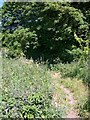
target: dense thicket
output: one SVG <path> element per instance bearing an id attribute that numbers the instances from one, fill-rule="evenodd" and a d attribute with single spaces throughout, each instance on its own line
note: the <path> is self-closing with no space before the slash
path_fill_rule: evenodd
<path id="1" fill-rule="evenodd" d="M 61 60 L 64 62 L 69 61 L 69 62 L 73 60 L 73 59 L 81 56 L 84 49 L 85 57 L 87 54 L 87 50 L 86 43 L 88 40 L 88 35 L 90 20 L 90 13 L 89 2 L 87 3 L 58 3 L 60 2 L 52 3 L 24 3 L 13 3 L 9 2 L 4 4 L 2 8 L 2 27 L 3 35 L 2 39 L 3 45 L 4 46 L 8 47 L 10 56 L 15 57 L 18 55 L 21 55 L 22 52 L 27 58 L 33 57 L 33 59 L 38 59 L 47 60 L 50 62 Z"/>
<path id="2" fill-rule="evenodd" d="M 0 107 L 2 112 L 0 117 L 10 118 L 12 117 L 28 119 L 33 118 L 59 118 L 66 114 L 69 108 L 70 111 L 70 107 L 66 105 L 70 102 L 64 97 L 66 96 L 60 88 L 60 85 L 66 84 L 66 88 L 70 88 L 71 92 L 76 96 L 76 100 L 78 105 L 74 105 L 78 112 L 80 117 L 87 117 L 90 110 L 90 100 L 86 98 L 86 91 L 84 94 L 84 86 L 81 86 L 82 80 L 85 85 L 90 85 L 90 74 L 89 76 L 90 70 L 89 65 L 86 61 L 88 57 L 88 51 L 90 50 L 88 45 L 89 41 L 90 19 L 90 12 L 89 3 L 61 3 L 57 2 L 53 3 L 45 2 L 39 3 L 32 3 L 26 2 L 28 3 L 21 2 L 19 3 L 9 2 L 3 4 L 2 10 L 0 14 L 2 13 L 2 34 L 0 30 L 0 43 L 2 39 L 2 46 L 6 52 L 7 57 L 13 58 L 15 57 L 26 56 L 26 58 L 31 58 L 31 57 L 35 60 L 42 60 L 47 61 L 50 63 L 56 63 L 60 60 L 59 64 L 49 64 L 49 69 L 44 65 L 40 64 L 40 61 L 33 64 L 33 60 L 29 60 L 22 58 L 18 59 L 9 59 L 3 56 L 3 72 L 2 77 L 3 81 L 1 89 L 2 93 Z M 57 109 L 51 104 L 55 93 L 55 96 L 61 95 L 59 99 L 56 98 L 55 105 L 60 98 L 60 105 Z M 55 84 L 53 84 L 53 77 L 54 73 L 60 73 L 60 79 L 55 78 Z M 70 62 L 70 64 L 65 64 L 61 62 Z M 58 91 L 59 95 L 54 91 Z M 70 79 L 65 78 L 63 77 L 69 77 Z M 56 88 L 54 87 L 56 83 Z M 76 78 L 75 80 L 72 78 Z"/>

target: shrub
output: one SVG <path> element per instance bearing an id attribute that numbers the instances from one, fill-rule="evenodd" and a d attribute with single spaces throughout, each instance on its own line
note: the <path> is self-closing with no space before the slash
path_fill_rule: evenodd
<path id="1" fill-rule="evenodd" d="M 35 31 L 31 32 L 30 31 L 27 27 L 26 29 L 20 27 L 18 29 L 13 32 L 13 34 L 8 33 L 8 32 L 5 34 L 4 34 L 2 39 L 4 39 L 3 44 L 3 46 L 5 46 L 9 49 L 8 54 L 8 56 L 12 57 L 16 57 L 21 56 L 26 53 L 28 48 L 32 49 L 30 50 L 37 48 L 38 44 L 37 39 L 38 39 L 36 33 L 35 35 Z"/>
<path id="2" fill-rule="evenodd" d="M 69 61 L 70 63 L 73 59 L 75 57 L 79 55 L 80 57 L 81 52 L 78 48 L 77 51 L 73 50 L 75 54 L 70 54 L 69 49 L 70 51 L 73 49 L 72 46 L 75 45 L 75 46 L 80 48 L 80 44 L 77 41 L 75 37 L 74 32 L 80 39 L 78 40 L 81 40 L 81 38 L 84 42 L 87 36 L 86 34 L 88 31 L 88 23 L 86 22 L 86 18 L 81 10 L 78 9 L 73 7 L 70 3 L 47 3 L 49 2 L 41 3 L 36 3 L 38 2 L 32 3 L 19 3 L 21 4 L 14 2 L 15 3 L 9 2 L 5 2 L 2 8 L 2 31 L 4 35 L 3 41 L 6 45 L 7 47 L 9 43 L 9 46 L 10 54 L 16 53 L 15 57 L 18 54 L 22 51 L 27 57 L 28 58 L 32 57 L 36 59 L 42 57 L 44 61 L 56 62 L 56 58 L 57 60 L 58 58 L 64 62 Z M 18 29 L 18 26 L 22 28 L 23 29 Z M 78 50 L 78 55 L 76 53 Z M 82 36 L 83 34 L 84 38 Z"/>

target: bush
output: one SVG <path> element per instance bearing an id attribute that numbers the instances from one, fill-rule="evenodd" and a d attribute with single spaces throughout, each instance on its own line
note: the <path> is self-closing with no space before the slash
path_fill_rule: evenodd
<path id="1" fill-rule="evenodd" d="M 32 51 L 32 49 L 36 49 L 38 45 L 38 43 L 37 38 L 38 40 L 36 33 L 35 35 L 35 31 L 31 32 L 30 31 L 28 28 L 25 29 L 21 27 L 18 28 L 18 29 L 13 32 L 13 34 L 8 33 L 8 32 L 5 34 L 3 34 L 3 38 L 1 39 L 5 39 L 4 40 L 2 45 L 7 47 L 9 51 L 8 52 L 8 56 L 11 57 L 19 57 L 26 53 L 27 53 L 27 49 L 30 48 Z"/>
<path id="2" fill-rule="evenodd" d="M 55 63 L 58 58 L 63 61 L 61 62 L 66 62 L 66 61 L 70 62 L 72 61 L 74 57 L 79 56 L 81 51 L 80 45 L 77 41 L 74 35 L 74 33 L 80 38 L 78 39 L 85 41 L 86 37 L 87 37 L 86 33 L 88 32 L 88 23 L 86 22 L 86 18 L 82 12 L 78 9 L 74 8 L 70 3 L 50 3 L 46 2 L 40 3 L 34 2 L 36 3 L 19 3 L 21 4 L 14 2 L 15 3 L 9 2 L 6 3 L 5 2 L 2 8 L 2 31 L 4 35 L 3 40 L 4 44 L 9 48 L 11 56 L 13 56 L 13 52 L 15 54 L 14 57 L 19 54 L 20 54 L 21 51 L 25 54 L 27 58 L 31 58 L 32 57 L 35 59 L 40 59 L 41 56 L 43 60 L 48 61 L 53 63 L 54 61 Z M 74 51 L 75 54 L 70 54 L 68 51 L 73 49 L 71 45 L 74 45 L 79 48 L 80 48 L 80 50 Z M 18 26 L 22 28 L 18 30 Z M 83 34 L 84 38 L 81 38 Z M 75 53 L 78 51 L 78 55 Z"/>

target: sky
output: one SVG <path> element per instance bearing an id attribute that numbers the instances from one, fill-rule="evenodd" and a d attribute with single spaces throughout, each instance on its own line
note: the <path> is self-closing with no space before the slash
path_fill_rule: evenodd
<path id="1" fill-rule="evenodd" d="M 0 0 L 0 7 L 2 7 L 4 1 L 2 0 Z M 1 22 L 0 20 L 0 24 L 1 26 Z"/>
<path id="2" fill-rule="evenodd" d="M 4 1 L 2 0 L 0 0 L 0 8 L 2 6 Z"/>

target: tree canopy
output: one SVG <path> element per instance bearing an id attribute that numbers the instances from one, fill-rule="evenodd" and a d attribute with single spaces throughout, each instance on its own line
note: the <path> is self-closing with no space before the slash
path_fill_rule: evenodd
<path id="1" fill-rule="evenodd" d="M 69 3 L 51 2 L 53 3 L 47 2 L 33 2 L 35 3 L 27 2 L 19 2 L 21 3 L 13 2 L 5 2 L 2 8 L 2 28 L 3 36 L 2 40 L 3 42 L 3 46 L 7 46 L 8 47 L 10 56 L 14 57 L 21 54 L 22 53 L 28 58 L 32 57 L 34 59 L 41 59 L 41 58 L 46 61 L 47 60 L 51 62 L 57 61 L 60 60 L 64 62 L 69 61 L 69 62 L 73 60 L 75 56 L 80 58 L 81 52 L 81 48 L 80 43 L 84 49 L 85 46 L 86 48 L 86 42 L 88 38 L 88 34 L 90 23 L 90 13 L 89 2 L 87 3 Z M 78 40 L 82 40 L 84 42 L 79 41 L 79 43 Z"/>

